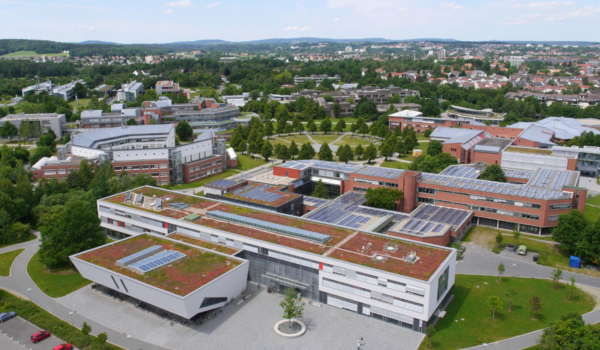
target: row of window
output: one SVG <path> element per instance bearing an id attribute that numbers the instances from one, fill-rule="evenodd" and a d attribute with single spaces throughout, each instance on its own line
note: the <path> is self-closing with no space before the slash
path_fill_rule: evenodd
<path id="1" fill-rule="evenodd" d="M 201 171 L 199 170 L 204 169 L 212 166 L 216 166 L 216 165 L 221 163 L 221 162 L 214 161 L 211 163 L 207 163 L 200 165 L 198 165 L 194 167 L 190 167 L 189 169 L 189 173 L 192 173 L 196 171 Z"/>
<path id="2" fill-rule="evenodd" d="M 198 179 L 215 174 L 222 171 L 220 170 L 222 169 L 213 169 L 212 171 L 210 170 L 206 172 L 202 172 L 197 174 L 193 174 L 189 176 L 189 180 L 191 181 L 197 179 Z"/>
<path id="3" fill-rule="evenodd" d="M 492 213 L 520 218 L 528 219 L 533 220 L 539 220 L 539 215 L 524 213 L 508 211 L 492 208 L 483 207 L 477 206 L 470 206 L 470 210 L 474 211 L 478 211 Z"/>
<path id="4" fill-rule="evenodd" d="M 160 164 L 156 164 L 136 165 L 130 166 L 132 165 L 120 166 L 114 166 L 114 170 L 116 171 L 120 171 L 124 170 L 127 171 L 134 170 L 138 170 L 161 169 L 165 169 L 169 167 L 166 163 L 162 163 Z"/>
<path id="5" fill-rule="evenodd" d="M 364 282 L 389 288 L 390 289 L 422 297 L 425 295 L 425 289 L 417 287 L 379 277 L 362 273 L 347 269 L 327 264 L 323 264 L 323 271 L 343 276 L 352 279 Z"/>
<path id="6" fill-rule="evenodd" d="M 367 298 L 375 299 L 398 307 L 417 312 L 423 313 L 424 309 L 423 303 L 421 304 L 407 300 L 395 297 L 385 294 L 354 286 L 325 278 L 323 278 L 323 286 Z"/>
<path id="7" fill-rule="evenodd" d="M 473 195 L 465 193 L 458 192 L 446 190 L 437 189 L 422 187 L 418 187 L 417 190 L 420 193 L 431 194 L 435 195 L 438 191 L 439 192 L 457 195 L 469 196 L 469 199 L 474 200 L 490 202 L 507 205 L 509 205 L 526 208 L 537 209 L 541 208 L 541 204 L 523 202 L 505 199 L 482 196 Z M 561 207 L 556 209 L 562 209 Z"/>
<path id="8" fill-rule="evenodd" d="M 373 185 L 377 185 L 387 187 L 398 188 L 398 184 L 396 183 L 392 183 L 380 181 L 364 179 L 360 178 L 354 178 L 354 182 L 371 184 Z"/>

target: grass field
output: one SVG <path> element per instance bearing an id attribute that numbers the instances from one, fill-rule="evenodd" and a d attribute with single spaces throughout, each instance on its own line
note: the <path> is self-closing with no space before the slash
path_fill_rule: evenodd
<path id="1" fill-rule="evenodd" d="M 307 143 L 312 144 L 312 143 L 306 136 L 302 136 L 294 135 L 295 136 L 274 137 L 270 137 L 269 142 L 274 146 L 279 143 L 288 147 L 289 147 L 292 141 L 294 141 L 297 145 L 299 149 L 304 143 Z"/>
<path id="2" fill-rule="evenodd" d="M 599 219 L 600 215 L 600 208 L 588 205 L 586 205 L 585 208 L 584 214 L 585 218 L 591 222 L 595 222 Z"/>
<path id="3" fill-rule="evenodd" d="M 9 58 L 31 57 L 40 56 L 44 56 L 53 57 L 58 56 L 65 57 L 68 55 L 64 53 L 46 54 L 39 54 L 34 51 L 17 51 L 19 52 L 15 52 L 8 54 L 0 56 L 0 57 Z"/>
<path id="4" fill-rule="evenodd" d="M 206 183 L 211 181 L 228 177 L 233 175 L 239 173 L 239 170 L 229 169 L 221 173 L 198 181 L 190 183 L 186 183 L 173 186 L 169 187 L 169 185 L 161 186 L 161 187 L 173 190 L 190 189 L 197 188 L 202 186 Z"/>
<path id="5" fill-rule="evenodd" d="M 250 155 L 238 154 L 237 153 L 238 162 L 238 166 L 237 170 L 244 171 L 258 167 L 262 165 L 268 164 L 268 162 L 265 162 L 263 158 L 259 156 L 259 158 L 252 159 Z"/>
<path id="6" fill-rule="evenodd" d="M 336 145 L 341 145 L 348 144 L 352 147 L 355 147 L 362 144 L 363 148 L 371 144 L 373 142 L 370 140 L 366 140 L 362 138 L 355 137 L 349 136 L 351 135 L 347 135 L 343 137 L 343 138 L 336 142 Z"/>
<path id="7" fill-rule="evenodd" d="M 410 163 L 408 163 L 392 160 L 387 160 L 389 161 L 384 161 L 380 166 L 382 167 L 400 169 L 408 169 Z"/>
<path id="8" fill-rule="evenodd" d="M 311 135 L 311 136 L 316 143 L 322 144 L 326 142 L 329 144 L 330 144 L 338 138 L 341 136 L 336 134 L 334 135 L 329 134 L 327 135 Z"/>
<path id="9" fill-rule="evenodd" d="M 2 254 L 0 254 L 0 276 L 4 277 L 8 277 L 10 274 L 10 270 L 12 265 L 14 261 L 25 249 L 19 249 L 12 251 Z"/>
<path id="10" fill-rule="evenodd" d="M 479 337 L 483 343 L 489 343 L 523 334 L 546 327 L 563 315 L 574 312 L 582 314 L 591 311 L 594 306 L 594 300 L 590 295 L 581 291 L 576 291 L 572 301 L 567 301 L 567 288 L 561 284 L 557 290 L 552 290 L 552 281 L 537 279 L 511 278 L 502 278 L 502 282 L 497 282 L 497 277 L 487 276 L 456 275 L 456 279 L 453 290 L 454 298 L 446 310 L 446 315 L 438 321 L 433 339 L 433 348 L 439 350 L 451 350 L 471 347 L 479 345 Z M 539 297 L 543 308 L 537 315 L 535 321 L 530 318 L 529 300 L 535 296 Z M 490 296 L 497 296 L 501 298 L 502 304 L 495 314 L 495 319 L 492 319 L 491 310 L 486 303 Z M 517 295 L 514 299 L 513 310 L 509 313 L 506 292 L 509 288 L 517 290 Z M 427 338 L 418 349 L 427 349 Z"/>
<path id="11" fill-rule="evenodd" d="M 427 154 L 427 150 L 429 143 L 419 143 L 419 147 L 418 145 L 415 149 L 421 149 L 423 150 L 423 154 Z M 412 152 L 411 152 L 401 157 L 397 157 L 400 159 L 411 161 L 415 160 L 414 159 L 412 155 Z"/>
<path id="12" fill-rule="evenodd" d="M 38 253 L 35 253 L 29 262 L 27 267 L 27 271 L 29 275 L 39 288 L 52 298 L 56 298 L 64 296 L 81 288 L 91 283 L 91 281 L 83 278 L 74 267 L 54 270 L 47 269 L 39 260 Z"/>
<path id="13" fill-rule="evenodd" d="M 593 197 L 586 200 L 586 203 L 595 205 L 600 206 L 600 195 Z"/>
<path id="14" fill-rule="evenodd" d="M 88 104 L 89 106 L 90 99 L 88 98 L 83 98 L 76 100 L 71 100 L 73 101 L 69 102 L 69 105 L 74 108 L 80 107 L 87 108 Z"/>

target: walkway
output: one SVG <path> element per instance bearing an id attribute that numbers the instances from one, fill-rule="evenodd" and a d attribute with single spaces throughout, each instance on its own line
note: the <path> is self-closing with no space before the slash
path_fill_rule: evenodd
<path id="1" fill-rule="evenodd" d="M 496 276 L 497 268 L 501 261 L 505 266 L 504 277 L 517 277 L 549 279 L 553 269 L 549 267 L 538 265 L 532 262 L 526 262 L 509 257 L 496 254 L 486 249 L 471 243 L 466 243 L 466 250 L 463 261 L 457 261 L 456 274 L 487 275 Z M 530 347 L 536 345 L 543 331 L 539 330 L 530 333 L 488 344 L 487 347 L 481 346 L 470 348 L 468 349 L 489 349 L 518 350 Z M 563 280 L 568 281 L 573 275 L 579 284 L 600 288 L 600 279 L 567 271 L 563 271 Z M 583 315 L 584 320 L 588 323 L 594 324 L 600 322 L 600 308 Z"/>
<path id="2" fill-rule="evenodd" d="M 11 268 L 11 273 L 10 277 L 0 277 L 0 288 L 4 289 L 25 299 L 30 299 L 36 304 L 47 311 L 66 322 L 71 323 L 71 311 L 75 312 L 72 317 L 72 324 L 79 328 L 86 321 L 92 328 L 92 334 L 96 335 L 105 331 L 108 336 L 108 341 L 123 348 L 129 348 L 129 343 L 126 334 L 108 327 L 104 325 L 77 314 L 75 310 L 71 310 L 61 304 L 54 299 L 48 296 L 32 281 L 27 272 L 27 264 L 34 254 L 38 251 L 40 242 L 38 239 L 30 241 L 0 249 L 0 253 L 4 253 L 10 251 L 23 248 L 27 249 L 19 255 L 15 260 Z M 132 337 L 131 342 L 133 348 L 148 350 L 163 350 L 168 348 L 162 347 L 147 343 Z M 107 319 L 105 324 L 111 324 L 113 320 Z M 34 233 L 39 237 L 39 231 Z"/>

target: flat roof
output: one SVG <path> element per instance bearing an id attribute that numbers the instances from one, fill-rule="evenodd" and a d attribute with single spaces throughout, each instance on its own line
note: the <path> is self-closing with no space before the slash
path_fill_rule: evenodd
<path id="1" fill-rule="evenodd" d="M 128 137 L 148 135 L 168 135 L 175 126 L 171 124 L 164 124 L 162 125 L 142 125 L 121 127 L 107 128 L 95 131 L 86 132 L 74 135 L 71 140 L 74 146 L 91 147 L 97 142 L 124 137 Z"/>
<path id="2" fill-rule="evenodd" d="M 507 152 L 524 153 L 532 154 L 547 155 L 551 155 L 553 150 L 549 149 L 544 149 L 534 148 L 522 147 L 512 146 L 507 148 L 505 151 Z"/>
<path id="3" fill-rule="evenodd" d="M 490 137 L 486 137 L 477 143 L 474 148 L 475 151 L 487 152 L 498 153 L 504 150 L 512 144 L 514 140 L 510 139 L 496 138 Z"/>
<path id="4" fill-rule="evenodd" d="M 479 177 L 482 171 L 470 165 L 450 165 L 439 174 L 441 175 L 445 175 L 464 178 L 468 178 L 475 179 Z"/>
<path id="5" fill-rule="evenodd" d="M 323 255 L 371 267 L 421 280 L 428 280 L 451 252 L 451 250 L 443 247 L 435 247 L 394 237 L 359 232 L 354 229 L 348 229 L 282 214 L 226 203 L 220 201 L 174 192 L 152 187 L 141 187 L 130 192 L 151 197 L 155 195 L 169 202 L 181 202 L 191 205 L 182 209 L 170 208 L 156 211 L 152 209 L 125 203 L 126 192 L 100 200 L 180 220 L 192 213 L 201 214 L 201 219 L 191 223 L 203 227 L 208 227 L 230 233 L 316 254 Z M 433 257 L 410 263 L 403 260 L 404 256 L 396 255 L 384 262 L 377 261 L 375 265 L 370 256 L 355 252 L 355 247 L 365 245 L 370 242 L 381 251 L 384 244 L 398 245 L 403 252 L 415 251 L 423 257 Z M 299 229 L 331 237 L 323 243 L 297 237 L 292 233 L 279 233 L 280 226 L 264 229 L 275 224 L 285 227 Z M 240 217 L 244 217 L 268 224 L 262 227 Z M 360 215 L 372 215 L 365 212 L 372 208 L 357 207 L 357 212 L 366 211 Z M 219 212 L 234 214 L 231 218 L 219 214 Z M 405 218 L 407 214 L 395 213 Z"/>
<path id="6" fill-rule="evenodd" d="M 395 233 L 419 237 L 430 237 L 441 236 L 445 234 L 451 230 L 451 225 L 440 223 L 431 222 L 429 221 L 416 219 L 412 218 L 409 218 L 398 223 L 387 231 L 393 234 Z"/>
<path id="7" fill-rule="evenodd" d="M 63 114 L 51 113 L 39 113 L 37 114 L 10 114 L 0 119 L 0 121 L 13 120 L 35 119 L 56 119 L 61 117 L 65 115 Z"/>
<path id="8" fill-rule="evenodd" d="M 214 253 L 190 244 L 182 239 L 179 240 L 189 244 L 182 244 L 170 239 L 161 238 L 150 235 L 144 234 L 115 242 L 75 256 L 76 258 L 107 269 L 180 296 L 185 296 L 240 265 L 243 262 L 233 257 Z M 181 260 L 176 261 L 145 273 L 140 274 L 127 267 L 118 266 L 116 262 L 154 246 L 159 246 L 168 251 L 174 251 L 186 256 Z"/>
<path id="9" fill-rule="evenodd" d="M 286 187 L 282 186 L 274 186 L 266 184 L 256 183 L 250 183 L 250 184 L 234 190 L 223 195 L 226 198 L 236 199 L 252 203 L 260 204 L 272 207 L 277 207 L 303 196 L 293 193 L 280 191 Z"/>

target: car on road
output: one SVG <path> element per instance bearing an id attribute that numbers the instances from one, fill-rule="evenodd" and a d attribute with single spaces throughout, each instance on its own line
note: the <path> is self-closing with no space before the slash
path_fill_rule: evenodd
<path id="1" fill-rule="evenodd" d="M 52 350 L 72 350 L 73 348 L 74 347 L 70 344 L 68 343 L 64 343 L 66 344 L 62 344 L 57 346 Z"/>
<path id="2" fill-rule="evenodd" d="M 518 249 L 518 254 L 521 255 L 526 255 L 527 253 L 527 247 L 524 245 L 520 245 Z"/>
<path id="3" fill-rule="evenodd" d="M 49 337 L 50 337 L 50 332 L 45 330 L 44 331 L 40 331 L 35 333 L 32 335 L 31 334 L 30 340 L 34 343 L 36 343 Z"/>
<path id="4" fill-rule="evenodd" d="M 16 312 L 12 311 L 11 312 L 5 313 L 1 313 L 0 316 L 0 323 L 2 323 L 6 321 L 15 317 L 17 316 Z"/>

